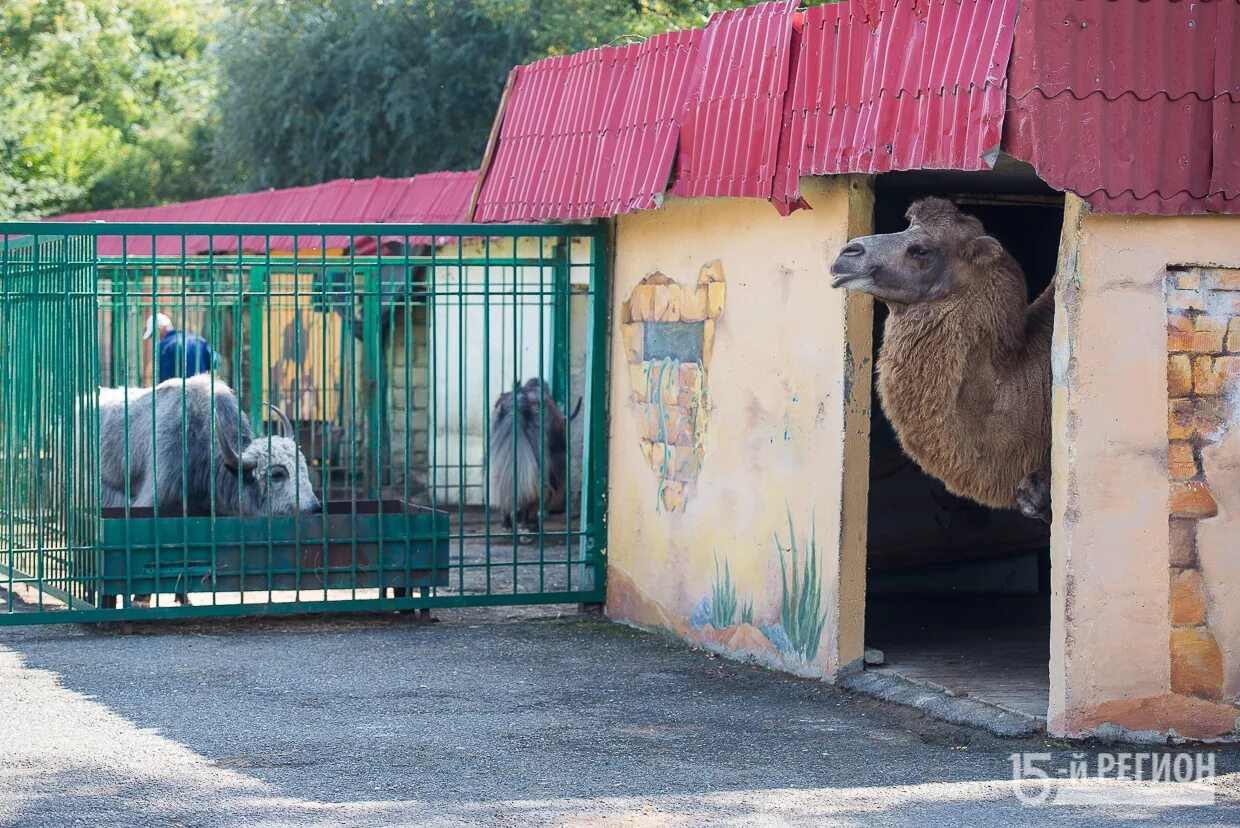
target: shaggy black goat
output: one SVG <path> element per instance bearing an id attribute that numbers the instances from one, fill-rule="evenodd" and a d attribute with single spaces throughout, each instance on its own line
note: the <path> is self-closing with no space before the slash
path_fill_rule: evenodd
<path id="1" fill-rule="evenodd" d="M 514 521 L 518 527 L 532 530 L 538 528 L 540 507 L 545 514 L 565 512 L 567 496 L 567 421 L 542 379 L 534 378 L 511 391 L 500 394 L 491 413 L 489 457 L 490 479 L 490 506 L 501 514 L 504 529 L 512 529 Z M 581 407 L 580 401 L 569 419 L 575 418 Z"/>

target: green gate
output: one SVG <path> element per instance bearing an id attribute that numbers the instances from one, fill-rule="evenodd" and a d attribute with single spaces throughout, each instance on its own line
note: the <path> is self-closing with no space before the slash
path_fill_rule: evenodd
<path id="1" fill-rule="evenodd" d="M 604 235 L 602 226 L 495 226 L 445 225 L 201 225 L 0 223 L 0 371 L 0 624 L 536 603 L 601 603 L 605 593 L 606 405 Z M 145 338 L 147 323 L 161 316 L 172 325 Z M 506 393 L 508 417 L 491 417 Z"/>

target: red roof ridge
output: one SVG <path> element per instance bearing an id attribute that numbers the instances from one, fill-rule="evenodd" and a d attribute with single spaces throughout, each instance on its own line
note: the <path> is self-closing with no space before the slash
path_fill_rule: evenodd
<path id="1" fill-rule="evenodd" d="M 1174 97 L 1168 90 L 1162 90 L 1143 96 L 1135 90 L 1125 90 L 1117 94 L 1108 94 L 1105 90 L 1091 89 L 1082 94 L 1071 88 L 1064 88 L 1049 94 L 1040 87 L 1032 87 L 1018 95 L 1009 92 L 1009 99 L 1020 102 L 1035 94 L 1048 101 L 1067 96 L 1081 102 L 1092 97 L 1100 96 L 1108 102 L 1114 102 L 1129 98 L 1144 102 L 1160 99 L 1173 103 L 1191 98 L 1204 102 L 1227 99 L 1234 103 L 1240 103 L 1240 85 L 1235 92 L 1229 89 L 1220 91 L 1211 96 L 1203 96 L 1192 89 Z M 1180 0 L 1165 0 L 1169 2 L 1180 2 Z M 1104 0 L 1109 3 L 1117 0 Z"/>

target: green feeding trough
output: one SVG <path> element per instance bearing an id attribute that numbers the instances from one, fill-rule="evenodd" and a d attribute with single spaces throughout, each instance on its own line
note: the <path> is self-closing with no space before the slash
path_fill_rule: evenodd
<path id="1" fill-rule="evenodd" d="M 117 597 L 172 593 L 391 589 L 397 598 L 415 589 L 449 585 L 449 515 L 443 511 L 404 505 L 397 500 L 327 502 L 323 514 L 249 517 L 156 516 L 151 508 L 105 509 L 102 516 L 101 598 L 104 608 L 114 608 Z"/>

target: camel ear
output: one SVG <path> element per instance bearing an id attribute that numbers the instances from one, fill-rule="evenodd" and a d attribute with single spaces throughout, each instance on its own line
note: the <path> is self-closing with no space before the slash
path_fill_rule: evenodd
<path id="1" fill-rule="evenodd" d="M 959 253 L 960 257 L 965 261 L 975 264 L 983 264 L 996 261 L 1002 258 L 1005 251 L 1001 244 L 994 237 L 982 235 L 969 239 L 962 244 Z"/>

